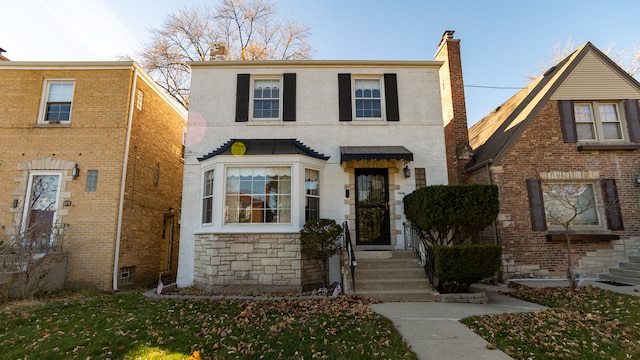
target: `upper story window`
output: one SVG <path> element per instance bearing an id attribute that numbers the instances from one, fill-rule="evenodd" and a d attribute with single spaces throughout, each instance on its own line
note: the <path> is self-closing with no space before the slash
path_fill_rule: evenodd
<path id="1" fill-rule="evenodd" d="M 601 141 L 622 140 L 624 139 L 618 103 L 602 102 L 574 102 L 574 111 L 577 137 L 578 141 Z"/>
<path id="2" fill-rule="evenodd" d="M 577 146 L 579 151 L 590 150 L 638 150 L 638 145 L 629 143 L 640 142 L 640 105 L 637 99 L 626 99 L 618 101 L 607 100 L 603 101 L 583 101 L 559 100 L 558 105 L 563 139 L 565 143 L 582 143 Z"/>
<path id="3" fill-rule="evenodd" d="M 346 73 L 340 73 L 338 77 L 339 121 L 366 120 L 375 120 L 400 121 L 399 113 L 397 83 L 397 78 L 396 74 L 392 73 L 377 75 L 354 75 Z"/>
<path id="4" fill-rule="evenodd" d="M 144 99 L 144 93 L 142 90 L 138 89 L 137 91 L 136 104 L 136 109 L 140 111 L 144 110 L 143 109 Z"/>
<path id="5" fill-rule="evenodd" d="M 236 101 L 236 107 L 235 122 L 246 122 L 250 120 L 263 121 L 296 121 L 296 73 L 279 74 L 254 76 L 250 74 L 237 74 Z"/>
<path id="6" fill-rule="evenodd" d="M 255 120 L 280 120 L 281 89 L 281 82 L 279 78 L 263 79 L 258 78 L 253 80 L 252 119 Z"/>
<path id="7" fill-rule="evenodd" d="M 48 80 L 45 85 L 45 90 L 43 97 L 40 120 L 44 123 L 68 123 L 70 120 L 73 97 L 74 89 L 74 80 Z"/>
<path id="8" fill-rule="evenodd" d="M 355 119 L 365 119 L 369 120 L 382 119 L 382 105 L 381 82 L 381 78 L 357 79 L 354 79 L 354 85 Z"/>

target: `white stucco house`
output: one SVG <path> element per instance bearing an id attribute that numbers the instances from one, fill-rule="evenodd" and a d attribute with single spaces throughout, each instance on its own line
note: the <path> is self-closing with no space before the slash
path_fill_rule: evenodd
<path id="1" fill-rule="evenodd" d="M 192 81 L 186 145 L 179 262 L 177 282 L 179 287 L 193 286 L 216 291 L 299 291 L 317 280 L 317 268 L 303 260 L 300 253 L 299 232 L 306 220 L 321 218 L 333 219 L 340 224 L 347 222 L 356 248 L 364 250 L 405 250 L 403 197 L 418 187 L 448 183 L 443 110 L 453 100 L 444 98 L 440 93 L 451 93 L 447 58 L 435 61 L 340 61 L 318 60 L 292 61 L 214 61 L 191 63 Z M 439 54 L 453 39 L 450 31 L 437 48 Z M 335 262 L 331 273 L 334 281 L 340 273 Z"/>

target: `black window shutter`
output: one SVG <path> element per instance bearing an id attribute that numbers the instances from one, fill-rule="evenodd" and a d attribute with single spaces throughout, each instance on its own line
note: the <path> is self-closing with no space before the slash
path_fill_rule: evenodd
<path id="1" fill-rule="evenodd" d="M 247 122 L 249 117 L 249 107 L 250 85 L 250 74 L 238 74 L 237 77 L 236 107 L 236 113 L 235 122 Z"/>
<path id="2" fill-rule="evenodd" d="M 399 121 L 398 95 L 397 88 L 397 78 L 396 74 L 384 74 L 385 97 L 386 117 L 386 121 Z"/>
<path id="3" fill-rule="evenodd" d="M 546 223 L 546 219 L 543 200 L 542 185 L 540 179 L 526 179 L 529 202 L 532 226 L 532 230 L 542 231 L 547 229 Z"/>
<path id="4" fill-rule="evenodd" d="M 296 121 L 296 73 L 284 73 L 283 76 L 283 121 Z"/>
<path id="5" fill-rule="evenodd" d="M 604 198 L 606 219 L 607 219 L 607 225 L 608 229 L 613 230 L 624 230 L 620 208 L 619 200 L 616 185 L 615 179 L 602 179 L 602 185 Z"/>
<path id="6" fill-rule="evenodd" d="M 626 117 L 629 131 L 630 139 L 633 142 L 640 142 L 640 110 L 639 105 L 637 99 L 628 99 L 624 101 Z"/>
<path id="7" fill-rule="evenodd" d="M 577 142 L 577 136 L 575 124 L 573 102 L 569 100 L 559 100 L 558 103 L 560 114 L 561 124 L 564 141 L 566 143 L 573 143 Z"/>
<path id="8" fill-rule="evenodd" d="M 338 74 L 339 88 L 339 121 L 352 121 L 351 85 L 351 74 Z"/>

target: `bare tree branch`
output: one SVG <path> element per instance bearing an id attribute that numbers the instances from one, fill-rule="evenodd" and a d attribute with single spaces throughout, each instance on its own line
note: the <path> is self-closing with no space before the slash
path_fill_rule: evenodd
<path id="1" fill-rule="evenodd" d="M 210 60 L 211 44 L 221 42 L 226 43 L 229 49 L 230 59 L 238 60 L 297 59 L 309 59 L 314 51 L 307 41 L 311 33 L 309 28 L 292 20 L 282 20 L 277 18 L 275 4 L 264 0 L 219 0 L 216 7 L 202 6 L 186 7 L 168 15 L 160 28 L 150 30 L 150 40 L 143 44 L 143 49 L 134 56 L 120 55 L 119 59 L 132 59 L 138 61 L 143 67 L 167 93 L 187 109 L 189 102 L 190 70 L 186 63 L 190 62 Z"/>
<path id="2" fill-rule="evenodd" d="M 611 43 L 602 51 L 608 56 L 630 75 L 634 77 L 640 76 L 640 46 L 636 46 L 630 50 L 615 50 L 615 43 Z M 538 77 L 543 73 L 563 60 L 576 50 L 581 45 L 573 41 L 570 36 L 564 44 L 560 42 L 554 44 L 550 50 L 550 57 L 546 60 L 539 63 L 536 67 L 534 73 L 526 75 L 527 80 L 533 80 Z"/>

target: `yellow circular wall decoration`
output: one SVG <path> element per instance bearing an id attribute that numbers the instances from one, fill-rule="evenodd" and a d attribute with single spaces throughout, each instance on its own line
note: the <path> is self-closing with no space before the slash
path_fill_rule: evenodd
<path id="1" fill-rule="evenodd" d="M 244 143 L 237 141 L 239 142 L 236 142 L 232 145 L 231 150 L 232 155 L 236 156 L 240 156 L 244 155 L 246 151 L 246 147 Z"/>

